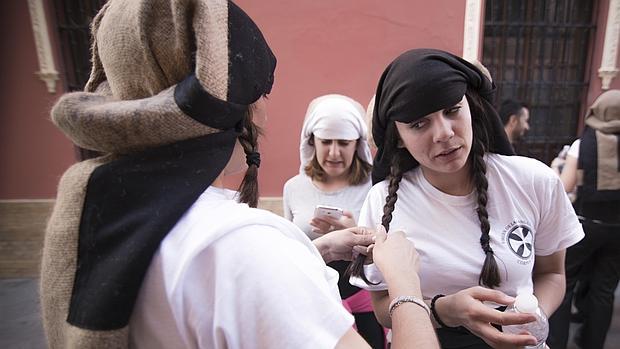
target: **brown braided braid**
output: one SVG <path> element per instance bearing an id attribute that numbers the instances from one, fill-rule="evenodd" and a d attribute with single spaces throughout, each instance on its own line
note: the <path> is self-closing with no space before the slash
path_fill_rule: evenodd
<path id="1" fill-rule="evenodd" d="M 489 137 L 485 123 L 485 119 L 486 115 L 483 110 L 479 96 L 468 91 L 466 95 L 469 103 L 472 116 L 472 121 L 473 135 L 472 148 L 470 156 L 470 174 L 476 189 L 477 199 L 478 206 L 476 210 L 480 223 L 481 232 L 480 243 L 485 255 L 484 263 L 479 278 L 479 284 L 491 288 L 498 287 L 501 282 L 498 266 L 494 254 L 493 250 L 490 245 L 490 225 L 488 217 L 487 205 L 488 201 L 488 181 L 486 177 L 486 164 L 484 160 L 484 155 L 488 149 Z"/>
<path id="2" fill-rule="evenodd" d="M 397 192 L 403 175 L 398 156 L 393 156 L 390 171 L 390 180 L 388 188 L 388 194 L 386 197 L 386 201 L 383 209 L 382 224 L 386 232 L 388 232 L 391 221 L 393 217 L 392 213 L 394 210 L 396 202 L 398 198 Z"/>
<path id="3" fill-rule="evenodd" d="M 388 195 L 386 197 L 386 202 L 383 209 L 382 224 L 386 232 L 388 232 L 390 223 L 392 219 L 392 212 L 394 211 L 396 200 L 397 202 L 398 197 L 397 193 L 403 174 L 400 163 L 401 163 L 399 154 L 397 151 L 391 161 L 388 191 Z M 360 255 L 352 262 L 346 272 L 354 276 L 360 277 L 368 284 L 373 284 L 366 277 L 363 271 L 363 267 L 366 256 Z"/>
<path id="4" fill-rule="evenodd" d="M 248 164 L 248 168 L 241 183 L 239 188 L 240 196 L 240 202 L 246 203 L 251 207 L 257 207 L 259 194 L 258 189 L 258 182 L 257 178 L 258 174 L 258 166 L 255 164 Z M 243 129 L 241 135 L 239 135 L 238 139 L 246 155 L 253 153 L 258 151 L 258 138 L 262 131 L 252 120 L 252 106 L 243 121 Z"/>

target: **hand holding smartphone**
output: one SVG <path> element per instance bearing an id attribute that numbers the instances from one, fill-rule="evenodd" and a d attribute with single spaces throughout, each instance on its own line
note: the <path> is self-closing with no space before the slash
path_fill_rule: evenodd
<path id="1" fill-rule="evenodd" d="M 331 218 L 337 220 L 341 218 L 343 214 L 343 210 L 340 208 L 331 206 L 321 205 L 316 205 L 314 213 L 314 217 L 321 218 Z"/>

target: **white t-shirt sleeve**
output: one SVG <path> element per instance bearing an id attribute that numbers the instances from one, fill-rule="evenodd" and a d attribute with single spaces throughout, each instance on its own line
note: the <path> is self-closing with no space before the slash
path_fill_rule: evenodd
<path id="1" fill-rule="evenodd" d="M 382 214 L 384 205 L 385 195 L 383 192 L 383 183 L 379 183 L 372 187 L 368 193 L 360 211 L 358 222 L 358 226 L 369 227 L 367 228 L 375 229 L 377 225 L 381 223 Z"/>
<path id="2" fill-rule="evenodd" d="M 584 232 L 560 180 L 557 176 L 550 176 L 547 179 L 546 189 L 538 192 L 549 194 L 541 198 L 540 209 L 540 221 L 537 231 L 535 243 L 536 255 L 540 255 L 544 256 L 553 254 L 559 250 L 572 246 L 584 237 Z"/>
<path id="3" fill-rule="evenodd" d="M 216 342 L 227 348 L 333 348 L 353 323 L 353 319 L 334 295 L 334 285 L 328 284 L 325 263 L 312 254 L 302 243 L 287 237 L 272 227 L 252 226 L 227 235 L 216 242 L 217 249 L 203 252 L 195 261 L 194 265 L 205 263 L 213 265 L 214 275 L 204 275 L 204 268 L 197 268 L 191 277 L 201 279 L 204 287 L 215 288 L 213 321 L 197 321 L 192 324 L 198 336 L 204 331 L 216 331 L 210 338 L 217 338 Z M 200 295 L 185 292 L 185 298 L 198 312 L 201 307 Z M 212 347 L 207 339 L 203 347 Z"/>
<path id="4" fill-rule="evenodd" d="M 283 189 L 283 210 L 284 218 L 290 221 L 293 221 L 293 217 L 291 209 L 289 205 L 289 194 L 290 196 L 289 182 L 286 182 Z"/>

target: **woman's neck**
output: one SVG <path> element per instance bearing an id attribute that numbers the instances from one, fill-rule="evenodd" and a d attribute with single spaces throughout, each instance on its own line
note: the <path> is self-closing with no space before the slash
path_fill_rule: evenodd
<path id="1" fill-rule="evenodd" d="M 318 188 L 323 191 L 328 192 L 336 191 L 349 186 L 348 178 L 328 178 L 324 181 L 320 181 L 316 179 L 312 179 L 313 184 Z"/>
<path id="2" fill-rule="evenodd" d="M 220 174 L 211 184 L 211 186 L 220 188 L 224 188 L 223 178 L 222 178 Z"/>
<path id="3" fill-rule="evenodd" d="M 237 191 L 240 185 L 243 178 L 244 173 L 239 173 L 229 174 L 221 173 L 211 184 L 211 186 L 226 189 Z"/>
<path id="4" fill-rule="evenodd" d="M 470 174 L 469 168 L 469 164 L 468 164 L 456 172 L 448 174 L 444 173 L 437 173 L 425 168 L 422 168 L 422 172 L 427 181 L 437 189 L 444 193 L 455 196 L 464 196 L 470 194 L 474 188 L 473 181 Z"/>

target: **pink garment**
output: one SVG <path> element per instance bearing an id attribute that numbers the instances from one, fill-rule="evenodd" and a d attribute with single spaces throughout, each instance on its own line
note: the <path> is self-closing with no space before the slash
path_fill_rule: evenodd
<path id="1" fill-rule="evenodd" d="M 373 312 L 374 311 L 371 298 L 369 291 L 362 289 L 346 299 L 342 300 L 342 304 L 348 312 L 352 314 L 357 313 Z M 383 327 L 384 335 L 387 336 L 389 329 Z M 386 349 L 388 348 L 388 341 L 384 340 Z M 355 323 L 354 323 L 353 327 L 357 330 Z"/>
<path id="2" fill-rule="evenodd" d="M 350 313 L 354 313 L 373 312 L 373 308 L 371 299 L 369 291 L 365 290 L 360 290 L 351 296 L 343 300 L 342 301 L 343 305 Z"/>

